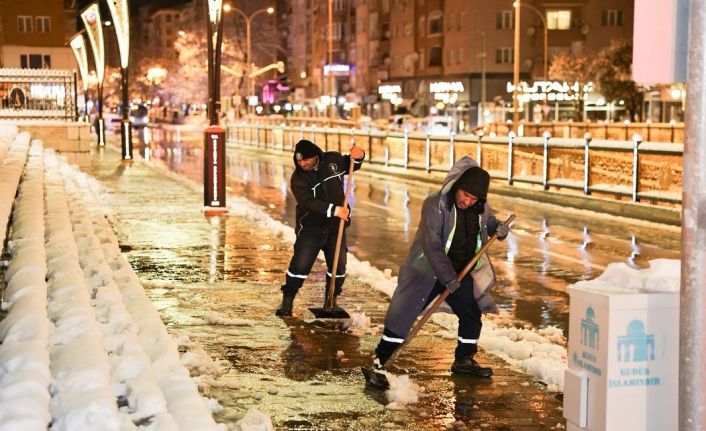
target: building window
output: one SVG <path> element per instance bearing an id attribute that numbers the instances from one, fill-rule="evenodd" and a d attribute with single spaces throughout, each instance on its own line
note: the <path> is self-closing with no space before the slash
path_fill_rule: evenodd
<path id="1" fill-rule="evenodd" d="M 443 57 L 442 50 L 441 46 L 434 46 L 429 49 L 429 54 L 428 65 L 429 67 L 442 66 Z"/>
<path id="2" fill-rule="evenodd" d="M 442 14 L 441 12 L 434 12 L 429 15 L 429 35 L 438 34 L 442 33 L 443 29 L 443 25 Z"/>
<path id="3" fill-rule="evenodd" d="M 340 41 L 342 37 L 342 23 L 340 22 L 335 22 L 333 25 L 333 30 L 332 32 L 333 40 L 338 41 Z"/>
<path id="4" fill-rule="evenodd" d="M 547 25 L 548 30 L 567 30 L 571 28 L 571 10 L 555 10 L 553 11 L 547 11 L 546 17 Z"/>
<path id="5" fill-rule="evenodd" d="M 18 16 L 17 19 L 17 24 L 18 32 L 21 33 L 25 33 L 32 32 L 32 17 L 30 16 Z"/>
<path id="6" fill-rule="evenodd" d="M 47 33 L 51 31 L 51 17 L 47 16 L 37 16 L 35 20 L 35 26 L 36 32 L 43 33 Z"/>
<path id="7" fill-rule="evenodd" d="M 507 47 L 496 48 L 496 64 L 508 64 L 513 62 L 514 52 L 513 48 Z"/>
<path id="8" fill-rule="evenodd" d="M 413 24 L 411 23 L 406 23 L 404 26 L 404 36 L 407 37 L 411 36 L 412 34 L 413 28 Z"/>
<path id="9" fill-rule="evenodd" d="M 457 60 L 457 64 L 461 64 L 463 61 L 464 53 L 464 49 L 462 48 L 460 48 L 458 53 Z"/>
<path id="10" fill-rule="evenodd" d="M 425 54 L 424 50 L 420 50 L 419 52 L 419 56 L 420 62 L 419 60 L 420 68 L 423 68 L 426 63 L 425 62 Z"/>
<path id="11" fill-rule="evenodd" d="M 418 31 L 419 36 L 424 36 L 425 32 L 425 18 L 423 17 L 419 18 Z"/>
<path id="12" fill-rule="evenodd" d="M 504 10 L 496 12 L 496 29 L 514 29 L 514 14 L 512 10 Z"/>
<path id="13" fill-rule="evenodd" d="M 20 67 L 24 69 L 31 68 L 29 69 L 34 69 L 51 68 L 51 55 L 31 54 L 21 54 L 20 57 Z"/>
<path id="14" fill-rule="evenodd" d="M 463 23 L 464 19 L 465 21 L 466 16 L 465 12 L 461 12 L 457 24 L 457 31 L 462 31 Z"/>
<path id="15" fill-rule="evenodd" d="M 449 32 L 453 31 L 455 26 L 456 20 L 456 16 L 455 14 L 451 14 L 449 19 L 447 23 L 447 32 Z"/>
<path id="16" fill-rule="evenodd" d="M 603 26 L 623 26 L 623 14 L 621 10 L 603 10 L 602 13 L 602 20 L 601 22 Z"/>
<path id="17" fill-rule="evenodd" d="M 337 11 L 344 11 L 345 5 L 345 0 L 334 0 L 334 10 Z"/>

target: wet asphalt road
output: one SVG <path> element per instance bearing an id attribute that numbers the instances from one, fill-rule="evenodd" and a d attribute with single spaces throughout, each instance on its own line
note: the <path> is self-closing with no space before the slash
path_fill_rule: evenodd
<path id="1" fill-rule="evenodd" d="M 423 331 L 399 360 L 399 366 L 411 372 L 427 393 L 413 409 L 399 412 L 386 410 L 384 396 L 363 387 L 358 368 L 369 363 L 370 354 L 379 337 L 375 334 L 352 335 L 334 324 L 313 321 L 305 307 L 321 305 L 319 289 L 305 288 L 297 299 L 295 317 L 281 320 L 272 314 L 280 299 L 279 289 L 291 252 L 291 245 L 246 220 L 233 216 L 206 221 L 200 213 L 201 193 L 140 163 L 122 165 L 116 153 L 107 152 L 95 159 L 89 171 L 101 180 L 113 201 L 118 235 L 129 259 L 172 333 L 183 333 L 204 346 L 209 355 L 221 361 L 222 374 L 215 378 L 203 378 L 205 391 L 225 406 L 216 419 L 231 426 L 251 406 L 271 414 L 276 429 L 316 430 L 443 429 L 548 430 L 563 422 L 560 402 L 532 379 L 509 368 L 494 357 L 483 357 L 481 362 L 493 364 L 497 374 L 490 380 L 451 377 L 449 371 L 455 342 L 435 337 Z M 540 327 L 551 324 L 565 328 L 568 308 L 565 284 L 598 275 L 609 262 L 628 259 L 636 250 L 632 234 L 640 248 L 632 257 L 638 265 L 653 257 L 673 256 L 678 248 L 678 233 L 639 224 L 620 225 L 574 212 L 556 213 L 557 209 L 492 196 L 499 216 L 511 210 L 520 214 L 513 240 L 493 251 L 500 281 L 505 287 L 500 296 L 503 305 L 519 319 Z M 351 252 L 381 269 L 390 268 L 395 273 L 415 232 L 422 199 L 436 187 L 396 182 L 386 185 L 360 174 L 355 181 L 354 223 L 349 235 Z M 248 152 L 231 153 L 228 166 L 230 194 L 244 196 L 269 208 L 270 215 L 289 224 L 293 223 L 293 199 L 286 189 L 291 166 L 279 157 L 256 157 Z M 200 182 L 202 163 L 200 148 L 186 143 L 151 143 L 148 157 L 162 159 L 172 170 Z M 388 299 L 354 280 L 347 280 L 343 306 L 351 311 L 364 312 L 380 325 Z M 323 266 L 319 261 L 307 286 L 323 286 Z M 213 315 L 240 321 L 222 325 L 213 321 Z M 589 228 L 589 243 L 582 226 Z"/>
<path id="2" fill-rule="evenodd" d="M 681 246 L 680 229 L 673 227 L 607 216 L 491 194 L 490 201 L 499 219 L 504 219 L 513 211 L 518 217 L 513 226 L 513 236 L 504 244 L 490 249 L 499 282 L 494 294 L 501 308 L 508 310 L 519 319 L 536 327 L 556 326 L 568 333 L 568 298 L 566 286 L 581 280 L 594 278 L 602 273 L 610 263 L 623 261 L 639 267 L 647 267 L 649 260 L 659 258 L 679 259 Z M 350 251 L 361 261 L 367 260 L 379 269 L 389 268 L 395 276 L 416 232 L 422 202 L 427 195 L 438 191 L 439 186 L 422 181 L 412 182 L 366 176 L 364 169 L 356 174 L 352 196 L 353 223 L 348 232 Z M 289 156 L 280 157 L 258 154 L 251 150 L 235 150 L 229 146 L 227 171 L 229 192 L 269 208 L 270 216 L 291 226 L 294 222 L 295 200 L 287 188 L 293 165 Z M 149 146 L 152 157 L 160 158 L 174 171 L 201 182 L 202 162 L 199 137 L 182 134 L 183 142 L 164 141 L 165 136 L 157 132 L 152 134 Z"/>

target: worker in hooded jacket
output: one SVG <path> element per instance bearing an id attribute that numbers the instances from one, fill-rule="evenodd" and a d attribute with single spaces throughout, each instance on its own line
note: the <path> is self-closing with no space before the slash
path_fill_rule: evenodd
<path id="1" fill-rule="evenodd" d="M 497 219 L 486 200 L 490 181 L 488 172 L 480 168 L 472 158 L 464 157 L 455 163 L 444 181 L 441 191 L 427 198 L 423 204 L 420 223 L 413 243 L 406 259 L 400 268 L 398 282 L 386 315 L 383 334 L 375 352 L 373 368 L 380 369 L 405 339 L 416 319 L 434 299 L 446 289 L 451 292 L 445 301 L 459 318 L 458 336 L 454 362 L 451 368 L 453 373 L 487 377 L 492 376 L 492 369 L 481 365 L 474 359 L 482 326 L 481 315 L 485 312 L 497 312 L 497 308 L 488 292 L 495 282 L 495 274 L 487 254 L 482 257 L 469 274 L 459 282 L 456 277 L 494 233 L 501 240 L 509 234 L 509 226 Z"/>
<path id="2" fill-rule="evenodd" d="M 287 271 L 285 284 L 281 288 L 283 295 L 282 303 L 276 314 L 280 316 L 291 316 L 295 297 L 307 278 L 320 251 L 324 252 L 327 268 L 326 286 L 329 286 L 340 219 L 345 220 L 348 228 L 350 210 L 348 206 L 343 204 L 344 196 L 344 176 L 349 174 L 350 162 L 353 157 L 354 171 L 361 168 L 365 153 L 362 148 L 353 146 L 350 151 L 350 155 L 343 155 L 338 152 L 325 152 L 309 140 L 302 139 L 295 146 L 294 157 L 295 169 L 291 177 L 291 190 L 297 202 L 295 232 L 297 237 L 294 246 L 294 252 Z M 334 294 L 334 303 L 325 305 L 335 307 L 337 299 L 341 293 L 345 278 L 347 248 L 345 230 L 341 244 L 341 250 L 337 266 Z"/>

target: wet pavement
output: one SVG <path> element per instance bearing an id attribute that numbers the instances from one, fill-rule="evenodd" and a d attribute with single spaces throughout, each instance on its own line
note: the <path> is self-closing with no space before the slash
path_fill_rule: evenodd
<path id="1" fill-rule="evenodd" d="M 493 291 L 500 307 L 510 312 L 520 320 L 540 329 L 553 324 L 568 333 L 568 297 L 565 286 L 581 280 L 596 278 L 610 263 L 622 261 L 638 267 L 647 267 L 649 260 L 659 258 L 679 259 L 681 246 L 680 229 L 675 227 L 604 215 L 493 194 L 491 185 L 490 201 L 498 217 L 504 219 L 513 211 L 519 216 L 513 226 L 513 235 L 505 245 L 491 247 L 490 252 L 498 274 L 498 288 Z M 427 195 L 438 191 L 439 186 L 425 181 L 410 182 L 368 173 L 363 169 L 356 173 L 351 201 L 353 220 L 348 236 L 349 250 L 361 261 L 367 260 L 380 269 L 389 268 L 395 276 L 416 232 L 422 202 Z M 289 225 L 293 224 L 295 200 L 287 188 L 293 165 L 290 156 L 258 150 L 229 148 L 227 169 L 229 193 L 244 197 L 267 208 L 270 216 Z M 203 162 L 201 156 L 200 135 L 181 134 L 181 142 L 167 141 L 163 133 L 157 128 L 139 148 L 144 156 L 146 147 L 150 158 L 161 160 L 172 170 L 200 183 Z"/>
<path id="2" fill-rule="evenodd" d="M 291 245 L 251 221 L 235 216 L 206 219 L 201 213 L 202 194 L 196 188 L 142 162 L 121 164 L 118 153 L 107 149 L 85 169 L 102 183 L 114 210 L 114 226 L 126 256 L 144 284 L 172 334 L 185 334 L 204 347 L 208 355 L 222 362 L 221 375 L 201 379 L 206 392 L 224 406 L 215 419 L 231 425 L 252 406 L 271 415 L 276 429 L 308 430 L 457 429 L 524 430 L 554 429 L 563 426 L 561 403 L 536 380 L 509 367 L 497 358 L 481 355 L 481 363 L 492 364 L 496 372 L 492 380 L 452 377 L 449 371 L 456 342 L 433 336 L 433 327 L 425 328 L 399 359 L 398 366 L 410 372 L 415 382 L 425 389 L 424 396 L 410 410 L 394 411 L 386 409 L 383 394 L 365 388 L 358 368 L 369 363 L 378 334 L 351 335 L 336 324 L 314 321 L 306 307 L 320 306 L 324 269 L 320 261 L 295 303 L 295 317 L 281 320 L 272 314 L 281 299 L 280 288 L 291 252 Z M 374 182 L 362 180 L 356 186 L 355 216 L 359 227 L 349 235 L 356 238 L 350 251 L 380 267 L 396 270 L 416 229 L 418 206 L 424 190 L 410 186 L 408 210 L 396 210 L 406 198 L 396 187 L 385 197 Z M 511 283 L 504 296 L 507 308 L 534 321 L 560 322 L 566 307 L 564 281 L 576 277 L 570 269 L 557 266 L 547 253 L 532 261 L 533 251 L 520 251 L 520 245 L 542 250 L 542 243 L 526 221 L 516 246 L 496 248 L 496 260 L 519 264 L 498 264 L 501 280 L 513 282 L 521 277 L 522 283 Z M 231 158 L 229 192 L 270 206 L 271 214 L 283 218 L 291 217 L 291 202 L 281 181 L 288 177 L 286 165 L 265 159 L 261 163 L 243 156 Z M 352 278 L 347 281 L 342 306 L 350 311 L 363 312 L 380 326 L 387 304 L 387 297 Z M 149 158 L 160 157 L 185 175 L 199 181 L 201 169 L 200 149 L 153 147 Z M 385 224 L 379 239 L 363 228 L 367 217 Z M 579 260 L 571 265 L 585 269 L 586 261 Z M 532 279 L 537 291 L 524 291 Z M 237 171 L 241 163 L 253 170 Z M 557 280 L 547 285 L 546 277 Z M 370 204 L 362 203 L 367 194 Z"/>

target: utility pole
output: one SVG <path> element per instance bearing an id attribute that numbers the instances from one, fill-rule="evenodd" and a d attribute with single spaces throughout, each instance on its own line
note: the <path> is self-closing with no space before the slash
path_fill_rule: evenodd
<path id="1" fill-rule="evenodd" d="M 519 103 L 518 98 L 520 55 L 520 12 L 521 0 L 516 0 L 516 7 L 514 7 L 514 46 L 513 53 L 514 57 L 513 80 L 514 87 L 513 94 L 513 129 L 516 133 L 518 132 L 519 118 Z"/>
<path id="2" fill-rule="evenodd" d="M 329 105 L 329 114 L 330 120 L 333 120 L 336 97 L 334 87 L 334 79 L 332 71 L 333 57 L 333 0 L 328 0 L 328 64 L 329 68 L 328 71 L 329 77 L 328 81 Z"/>
<path id="3" fill-rule="evenodd" d="M 688 4 L 688 12 L 684 15 L 689 21 L 682 24 L 688 28 L 688 50 L 685 137 L 683 164 L 682 246 L 680 310 L 679 419 L 679 431 L 703 431 L 706 427 L 706 410 L 703 405 L 706 398 L 706 371 L 703 360 L 706 351 L 704 305 L 706 301 L 706 292 L 704 288 L 706 277 L 706 195 L 706 176 L 706 149 L 703 144 L 706 134 L 706 125 L 703 120 L 706 110 L 706 18 L 706 6 L 702 0 L 691 0 Z"/>

